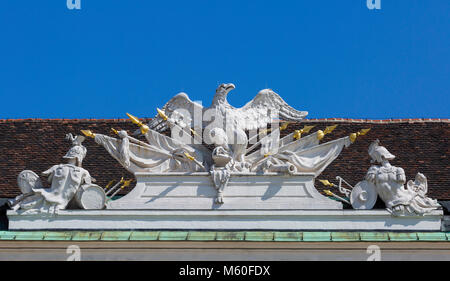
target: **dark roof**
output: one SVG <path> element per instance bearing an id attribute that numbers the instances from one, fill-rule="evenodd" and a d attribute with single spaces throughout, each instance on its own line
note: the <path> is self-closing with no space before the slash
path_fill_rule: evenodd
<path id="1" fill-rule="evenodd" d="M 377 139 L 392 153 L 398 157 L 390 163 L 405 169 L 407 179 L 414 179 L 416 173 L 420 172 L 427 176 L 430 197 L 442 200 L 450 200 L 450 166 L 449 159 L 450 119 L 400 119 L 374 120 L 331 118 L 329 119 L 308 119 L 303 122 L 290 124 L 283 133 L 287 134 L 306 125 L 317 125 L 311 132 L 336 124 L 340 125 L 331 134 L 326 136 L 323 141 L 327 141 L 345 136 L 364 128 L 372 129 L 366 136 L 362 136 L 348 148 L 344 149 L 340 156 L 320 175 L 320 179 L 334 180 L 338 174 L 351 184 L 355 184 L 364 178 L 366 172 L 370 165 L 370 161 L 367 151 L 370 142 Z M 80 129 L 90 129 L 95 132 L 112 135 L 110 128 L 123 129 L 132 132 L 137 128 L 127 119 L 26 119 L 14 120 L 0 120 L 0 197 L 14 197 L 20 193 L 17 186 L 16 177 L 23 169 L 30 169 L 39 174 L 53 165 L 62 163 L 62 157 L 67 151 L 71 144 L 64 138 L 67 133 L 79 134 Z M 112 179 L 118 180 L 122 176 L 132 178 L 131 174 L 124 169 L 100 146 L 89 138 L 83 143 L 88 151 L 83 165 L 97 180 L 97 184 L 104 186 Z M 324 190 L 320 183 L 315 184 L 319 190 Z M 125 193 L 132 189 L 133 185 L 122 192 Z"/>

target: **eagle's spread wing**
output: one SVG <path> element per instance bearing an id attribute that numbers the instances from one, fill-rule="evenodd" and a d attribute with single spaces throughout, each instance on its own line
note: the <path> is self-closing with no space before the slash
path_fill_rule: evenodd
<path id="1" fill-rule="evenodd" d="M 254 129 L 266 127 L 267 124 L 272 122 L 274 118 L 278 118 L 282 120 L 291 121 L 300 121 L 309 113 L 306 111 L 298 111 L 290 106 L 275 92 L 269 89 L 266 89 L 259 92 L 254 99 L 241 108 L 236 109 L 236 118 L 239 118 L 238 123 L 240 128 L 247 130 L 254 130 Z"/>
<path id="2" fill-rule="evenodd" d="M 194 116 L 194 112 L 198 112 L 202 113 L 203 109 L 203 106 L 195 102 L 191 101 L 186 93 L 179 93 L 167 102 L 162 109 L 162 110 L 168 117 L 173 119 L 180 120 L 187 125 L 192 127 L 193 120 Z M 158 113 L 148 124 L 149 128 L 159 132 L 163 132 L 169 128 L 167 123 Z"/>

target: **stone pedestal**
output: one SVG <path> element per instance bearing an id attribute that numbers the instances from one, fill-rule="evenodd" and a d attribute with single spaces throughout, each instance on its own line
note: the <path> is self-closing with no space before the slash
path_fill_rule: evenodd
<path id="1" fill-rule="evenodd" d="M 443 214 L 440 209 L 424 216 L 412 217 L 394 217 L 388 212 L 384 210 L 254 210 L 60 210 L 58 214 L 46 217 L 41 214 L 20 215 L 13 211 L 8 211 L 9 225 L 9 230 L 64 229 L 83 229 L 90 230 L 109 229 L 136 230 L 140 229 L 157 230 L 167 229 L 172 230 L 279 230 L 326 231 L 365 230 L 375 231 L 379 230 L 400 231 L 440 231 Z"/>
<path id="2" fill-rule="evenodd" d="M 314 174 L 297 174 L 292 176 L 276 174 L 233 174 L 224 190 L 224 204 L 215 204 L 216 191 L 208 173 L 196 173 L 188 174 L 174 173 L 158 174 L 136 173 L 137 185 L 132 191 L 122 198 L 108 203 L 106 210 L 59 210 L 56 214 L 32 213 L 8 211 L 9 230 L 63 229 L 108 230 L 164 230 L 273 230 L 332 231 L 356 230 L 423 231 L 440 231 L 443 214 L 442 210 L 437 210 L 423 216 L 394 217 L 385 210 L 343 210 L 341 203 L 330 199 L 320 194 L 314 187 Z"/>
<path id="3" fill-rule="evenodd" d="M 204 173 L 169 173 L 159 174 L 139 173 L 135 174 L 137 182 L 136 186 L 132 191 L 122 198 L 109 202 L 106 209 L 135 209 L 158 210 L 211 210 L 215 209 L 226 210 L 306 210 L 317 209 L 337 210 L 342 209 L 342 203 L 330 199 L 320 194 L 314 186 L 314 174 L 281 175 L 274 173 L 259 175 L 254 173 L 240 174 L 233 174 L 223 192 L 224 196 L 224 204 L 215 204 L 216 192 L 210 174 Z"/>

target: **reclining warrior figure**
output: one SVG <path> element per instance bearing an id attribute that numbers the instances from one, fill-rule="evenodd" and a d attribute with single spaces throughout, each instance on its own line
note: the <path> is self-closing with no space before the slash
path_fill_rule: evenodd
<path id="1" fill-rule="evenodd" d="M 93 180 L 88 171 L 81 167 L 82 163 L 87 151 L 85 147 L 81 144 L 84 139 L 83 135 L 74 137 L 69 133 L 66 137 L 72 142 L 72 146 L 63 158 L 67 159 L 67 164 L 63 164 L 55 165 L 41 174 L 48 177 L 48 182 L 52 185 L 48 188 L 44 187 L 38 175 L 30 170 L 25 170 L 20 173 L 18 177 L 18 184 L 22 194 L 11 200 L 8 203 L 11 208 L 15 210 L 34 210 L 44 212 L 54 213 L 61 209 L 65 209 L 83 183 L 91 184 Z"/>

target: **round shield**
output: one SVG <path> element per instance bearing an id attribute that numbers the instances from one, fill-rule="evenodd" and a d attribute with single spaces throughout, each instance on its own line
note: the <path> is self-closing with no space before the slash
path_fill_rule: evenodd
<path id="1" fill-rule="evenodd" d="M 18 185 L 22 193 L 25 194 L 33 192 L 33 188 L 42 188 L 43 186 L 40 178 L 37 174 L 30 170 L 25 170 L 21 172 L 20 172 L 17 179 Z"/>
<path id="2" fill-rule="evenodd" d="M 105 206 L 106 200 L 106 196 L 104 190 L 100 186 L 93 184 L 85 184 L 79 189 L 76 195 L 75 200 L 78 206 L 83 209 L 101 209 Z"/>
<path id="3" fill-rule="evenodd" d="M 357 183 L 354 187 L 350 195 L 350 200 L 351 204 L 354 209 L 372 209 L 376 202 L 377 198 L 377 194 L 375 186 L 371 183 L 365 180 Z"/>

